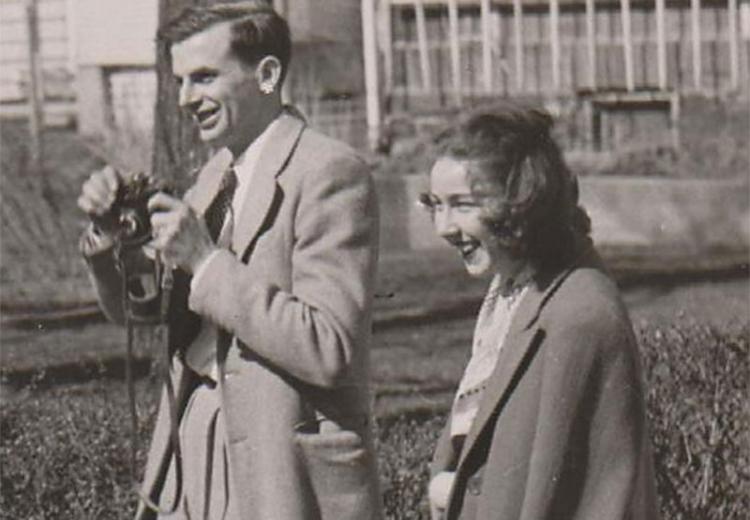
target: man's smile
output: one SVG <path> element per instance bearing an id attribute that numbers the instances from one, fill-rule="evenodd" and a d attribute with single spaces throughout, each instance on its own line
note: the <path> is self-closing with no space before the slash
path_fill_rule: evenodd
<path id="1" fill-rule="evenodd" d="M 212 107 L 205 109 L 200 109 L 194 112 L 194 116 L 200 126 L 205 127 L 209 127 L 216 123 L 218 117 L 214 117 L 219 113 L 219 107 Z"/>

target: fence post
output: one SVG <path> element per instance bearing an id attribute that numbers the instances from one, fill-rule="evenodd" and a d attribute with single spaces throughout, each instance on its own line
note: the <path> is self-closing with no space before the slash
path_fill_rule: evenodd
<path id="1" fill-rule="evenodd" d="M 656 9 L 655 13 L 656 17 L 657 58 L 658 76 L 658 85 L 660 90 L 667 90 L 667 64 L 666 51 L 665 28 L 665 0 L 656 0 Z"/>
<path id="2" fill-rule="evenodd" d="M 374 0 L 361 0 L 361 8 L 363 39 L 363 46 L 365 66 L 366 100 L 366 115 L 368 131 L 368 144 L 371 150 L 376 149 L 380 138 L 381 124 L 380 97 L 380 89 L 378 71 L 377 42 L 375 28 L 376 22 Z"/>
<path id="3" fill-rule="evenodd" d="M 699 0 L 691 0 L 692 37 L 692 52 L 693 70 L 694 86 L 699 93 L 702 89 L 702 73 L 701 40 L 700 15 L 701 5 Z"/>
<path id="4" fill-rule="evenodd" d="M 516 86 L 520 94 L 523 90 L 525 81 L 524 74 L 524 56 L 522 27 L 523 23 L 523 15 L 522 0 L 513 0 L 513 12 L 514 34 L 515 56 Z"/>
<path id="5" fill-rule="evenodd" d="M 418 42 L 420 58 L 420 63 L 423 89 L 426 91 L 431 91 L 431 72 L 427 37 L 425 15 L 423 0 L 415 0 L 415 10 Z"/>
<path id="6" fill-rule="evenodd" d="M 378 44 L 384 55 L 384 83 L 386 95 L 392 93 L 394 87 L 393 70 L 393 52 L 392 29 L 392 8 L 390 0 L 380 0 L 378 17 L 379 21 L 379 31 L 376 37 Z"/>
<path id="7" fill-rule="evenodd" d="M 28 44 L 29 92 L 29 119 L 30 141 L 30 165 L 35 173 L 41 173 L 41 167 L 43 152 L 42 132 L 43 128 L 43 96 L 41 72 L 39 60 L 40 47 L 37 0 L 26 0 L 25 6 L 27 23 L 28 39 Z"/>
<path id="8" fill-rule="evenodd" d="M 550 43 L 552 67 L 553 85 L 555 94 L 558 94 L 561 86 L 560 55 L 559 19 L 559 0 L 549 0 L 550 18 L 549 22 L 550 26 Z"/>
<path id="9" fill-rule="evenodd" d="M 492 93 L 492 47 L 490 11 L 490 0 L 481 0 L 481 17 L 482 39 L 483 74 L 484 88 L 486 93 Z"/>
<path id="10" fill-rule="evenodd" d="M 451 68 L 452 70 L 454 94 L 457 106 L 462 106 L 462 84 L 460 58 L 460 51 L 459 28 L 457 0 L 448 0 L 448 7 L 450 39 Z"/>
<path id="11" fill-rule="evenodd" d="M 630 0 L 621 0 L 621 9 L 623 40 L 623 47 L 625 68 L 626 88 L 630 93 L 634 90 L 634 75 L 633 66 L 632 43 L 632 30 L 631 17 Z"/>
<path id="12" fill-rule="evenodd" d="M 729 46 L 730 70 L 730 84 L 732 90 L 736 90 L 739 86 L 739 64 L 738 41 L 738 34 L 737 25 L 738 17 L 737 0 L 728 0 Z"/>
<path id="13" fill-rule="evenodd" d="M 592 90 L 596 89 L 597 66 L 596 61 L 596 36 L 595 9 L 594 0 L 586 0 L 586 24 L 587 46 L 587 53 L 589 65 L 588 69 L 589 75 L 589 83 Z"/>

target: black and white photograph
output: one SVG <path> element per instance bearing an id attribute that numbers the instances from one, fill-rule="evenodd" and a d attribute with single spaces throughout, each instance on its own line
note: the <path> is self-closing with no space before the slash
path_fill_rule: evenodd
<path id="1" fill-rule="evenodd" d="M 0 520 L 744 520 L 750 505 L 750 0 L 0 0 Z"/>

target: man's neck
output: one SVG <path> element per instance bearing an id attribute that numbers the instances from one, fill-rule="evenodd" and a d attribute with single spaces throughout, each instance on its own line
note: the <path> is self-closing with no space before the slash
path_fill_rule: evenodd
<path id="1" fill-rule="evenodd" d="M 237 136 L 238 138 L 235 142 L 228 144 L 227 147 L 231 152 L 234 158 L 237 159 L 265 130 L 279 115 L 283 109 L 280 101 L 271 105 L 265 110 L 260 110 L 252 116 L 251 125 L 249 130 Z"/>

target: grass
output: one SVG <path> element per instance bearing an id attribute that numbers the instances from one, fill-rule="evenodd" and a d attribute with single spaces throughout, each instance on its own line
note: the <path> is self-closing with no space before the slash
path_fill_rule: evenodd
<path id="1" fill-rule="evenodd" d="M 745 279 L 664 286 L 630 287 L 625 294 L 636 324 L 648 383 L 648 408 L 654 446 L 661 507 L 665 520 L 710 519 L 740 520 L 750 505 L 750 460 L 750 416 L 745 393 L 750 374 L 749 323 L 747 294 L 750 282 Z M 128 477 L 129 424 L 122 365 L 122 330 L 108 324 L 97 323 L 75 328 L 4 331 L 2 359 L 4 389 L 0 417 L 0 453 L 3 463 L 0 499 L 0 518 L 129 519 L 135 501 Z M 436 322 L 394 323 L 376 330 L 372 352 L 379 462 L 386 509 L 390 520 L 427 518 L 425 495 L 428 462 L 466 359 L 474 320 L 469 314 Z M 141 345 L 136 366 L 141 438 L 139 460 L 142 465 L 154 411 L 156 392 L 151 360 L 155 358 L 154 346 Z M 410 288 L 417 278 L 399 281 L 399 288 Z"/>

